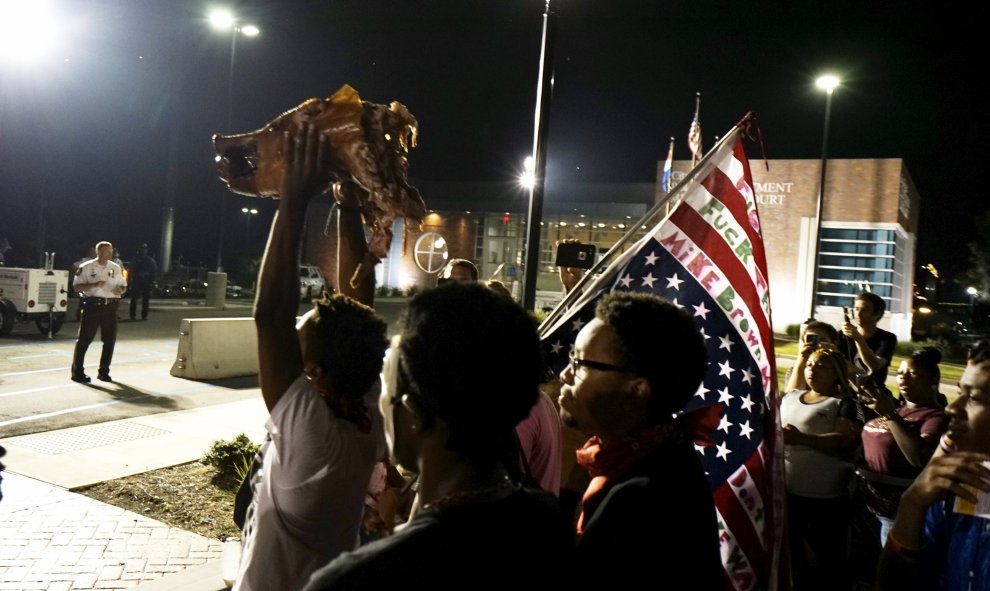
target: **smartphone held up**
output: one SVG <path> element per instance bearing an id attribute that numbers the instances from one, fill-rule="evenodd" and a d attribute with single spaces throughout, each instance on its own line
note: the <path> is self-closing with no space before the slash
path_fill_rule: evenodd
<path id="1" fill-rule="evenodd" d="M 585 269 L 589 269 L 594 265 L 597 248 L 594 244 L 571 243 L 566 242 L 558 245 L 555 262 L 555 266 L 560 267 L 569 267 Z"/>

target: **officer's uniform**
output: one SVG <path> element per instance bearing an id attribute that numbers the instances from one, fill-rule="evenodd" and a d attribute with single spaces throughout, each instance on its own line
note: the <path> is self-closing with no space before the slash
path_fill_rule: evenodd
<path id="1" fill-rule="evenodd" d="M 95 258 L 81 265 L 72 283 L 80 295 L 81 320 L 71 370 L 73 381 L 89 381 L 84 372 L 84 360 L 86 352 L 99 327 L 103 345 L 99 368 L 98 378 L 109 382 L 109 369 L 113 354 L 117 331 L 117 312 L 120 296 L 114 290 L 127 286 L 121 266 L 109 260 L 103 266 Z M 105 283 L 100 287 L 92 286 L 79 290 L 80 285 L 97 283 L 101 281 Z"/>

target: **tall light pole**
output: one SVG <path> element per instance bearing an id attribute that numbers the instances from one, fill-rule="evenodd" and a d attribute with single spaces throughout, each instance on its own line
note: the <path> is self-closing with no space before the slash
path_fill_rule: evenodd
<path id="1" fill-rule="evenodd" d="M 835 88 L 839 85 L 840 81 L 835 75 L 828 74 L 819 77 L 816 81 L 816 86 L 826 91 L 826 98 L 824 122 L 822 149 L 820 180 L 816 214 L 816 230 L 814 240 L 813 274 L 811 289 L 809 321 L 815 319 L 816 298 L 819 273 L 819 266 L 821 231 L 824 203 L 826 176 L 828 138 L 832 95 Z"/>
<path id="2" fill-rule="evenodd" d="M 243 207 L 240 211 L 246 215 L 246 245 L 249 249 L 250 245 L 250 232 L 251 218 L 259 213 L 258 209 L 252 208 Z"/>
<path id="3" fill-rule="evenodd" d="M 548 141 L 549 107 L 552 95 L 554 49 L 557 15 L 551 8 L 550 0 L 546 0 L 540 64 L 540 78 L 538 82 L 533 149 L 533 183 L 531 191 L 528 212 L 524 286 L 522 304 L 526 310 L 533 310 L 535 306 L 536 283 L 538 275 L 543 202 L 546 170 L 546 149 Z"/>
<path id="4" fill-rule="evenodd" d="M 215 9 L 209 15 L 209 20 L 212 27 L 217 30 L 224 31 L 230 30 L 231 36 L 230 59 L 228 73 L 227 104 L 226 126 L 225 132 L 230 133 L 232 129 L 233 86 L 236 51 L 236 43 L 239 33 L 252 38 L 260 33 L 260 28 L 252 24 L 241 24 L 231 11 L 224 9 Z M 220 199 L 220 215 L 218 231 L 217 272 L 223 272 L 222 258 L 225 222 L 225 206 L 227 194 L 225 190 Z"/>

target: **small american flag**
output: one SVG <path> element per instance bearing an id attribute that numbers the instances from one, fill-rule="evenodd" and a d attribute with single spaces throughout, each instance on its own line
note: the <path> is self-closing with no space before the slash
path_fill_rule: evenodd
<path id="1" fill-rule="evenodd" d="M 767 267 L 750 169 L 737 126 L 707 159 L 682 193 L 683 198 L 668 216 L 619 257 L 582 292 L 565 314 L 544 332 L 543 341 L 549 362 L 558 370 L 563 369 L 579 329 L 594 317 L 594 307 L 601 295 L 612 290 L 647 291 L 667 299 L 693 315 L 704 338 L 709 359 L 708 373 L 686 410 L 719 403 L 726 405 L 719 426 L 711 436 L 715 447 L 696 447 L 708 476 L 718 515 L 722 559 L 730 590 L 776 589 L 783 519 L 783 454 L 777 405 L 777 380 L 771 327 Z"/>
<path id="2" fill-rule="evenodd" d="M 700 91 L 696 97 L 696 110 L 689 129 L 688 140 L 688 145 L 692 155 L 692 166 L 698 163 L 701 159 L 703 155 L 702 150 L 702 139 L 700 121 Z"/>
<path id="3" fill-rule="evenodd" d="M 690 126 L 688 137 L 688 142 L 689 148 L 692 154 L 692 164 L 697 163 L 702 158 L 701 133 L 701 129 L 699 120 L 696 114 Z"/>

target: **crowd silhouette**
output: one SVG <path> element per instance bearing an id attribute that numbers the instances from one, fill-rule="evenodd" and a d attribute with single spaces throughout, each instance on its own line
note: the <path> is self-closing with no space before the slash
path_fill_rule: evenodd
<path id="1" fill-rule="evenodd" d="M 241 570 L 233 589 L 375 589 L 395 585 L 417 589 L 506 588 L 729 589 L 721 564 L 718 523 L 710 490 L 694 447 L 718 424 L 718 406 L 682 412 L 701 382 L 708 361 L 701 336 L 689 314 L 655 295 L 615 292 L 600 300 L 593 320 L 580 329 L 567 367 L 556 377 L 544 365 L 535 321 L 501 285 L 481 281 L 471 261 L 452 261 L 438 284 L 411 299 L 398 336 L 386 342 L 384 322 L 373 311 L 374 286 L 350 281 L 367 252 L 361 218 L 353 205 L 363 188 L 338 184 L 337 294 L 323 298 L 296 324 L 298 263 L 306 207 L 326 183 L 330 168 L 322 135 L 306 127 L 282 139 L 287 168 L 259 279 L 255 316 L 258 334 L 261 391 L 269 412 L 268 436 L 245 483 Z M 883 313 L 882 300 L 864 292 L 840 329 L 818 321 L 803 326 L 795 367 L 779 402 L 784 437 L 787 523 L 779 588 L 818 589 L 987 589 L 990 584 L 990 549 L 986 494 L 990 486 L 990 344 L 977 343 L 960 382 L 960 394 L 949 406 L 939 391 L 939 352 L 922 348 L 898 366 L 896 394 L 885 386 L 894 346 L 877 324 Z M 869 545 L 873 562 L 858 571 L 849 549 Z"/>

